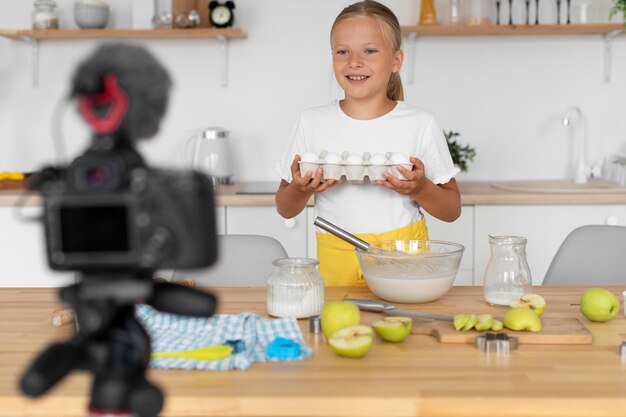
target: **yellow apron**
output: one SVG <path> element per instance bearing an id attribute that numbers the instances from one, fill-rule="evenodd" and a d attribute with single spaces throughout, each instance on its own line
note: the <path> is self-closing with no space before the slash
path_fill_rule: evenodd
<path id="1" fill-rule="evenodd" d="M 360 269 L 354 246 L 331 234 L 323 233 L 317 233 L 317 254 L 319 262 L 319 271 L 324 279 L 325 286 L 365 286 L 366 284 Z M 357 234 L 358 237 L 365 241 L 370 242 L 386 240 L 426 240 L 429 238 L 425 218 L 420 219 L 422 220 L 401 228 L 380 234 Z"/>

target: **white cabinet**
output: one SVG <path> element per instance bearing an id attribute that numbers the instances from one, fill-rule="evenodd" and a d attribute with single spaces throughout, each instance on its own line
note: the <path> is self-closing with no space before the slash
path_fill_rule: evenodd
<path id="1" fill-rule="evenodd" d="M 228 206 L 225 211 L 226 217 L 226 234 L 253 234 L 270 236 L 281 242 L 290 257 L 307 257 L 307 232 L 306 211 L 304 211 L 292 219 L 284 219 L 277 212 L 275 206 Z"/>
<path id="2" fill-rule="evenodd" d="M 306 217 L 307 231 L 307 257 L 317 259 L 317 251 L 316 236 L 317 228 L 314 224 L 315 218 L 315 209 L 312 207 L 307 207 L 305 210 Z"/>
<path id="3" fill-rule="evenodd" d="M 219 235 L 223 235 L 226 234 L 226 221 L 225 223 L 226 215 L 226 208 L 223 206 L 217 206 L 216 205 L 215 210 L 216 233 Z"/>
<path id="4" fill-rule="evenodd" d="M 472 285 L 474 272 L 474 206 L 462 206 L 461 216 L 455 221 L 450 223 L 439 220 L 425 213 L 427 225 L 429 230 L 429 238 L 432 240 L 441 240 L 453 242 L 461 244 L 465 247 L 460 267 L 454 285 Z"/>
<path id="5" fill-rule="evenodd" d="M 45 251 L 44 231 L 42 222 L 36 221 L 26 222 L 17 217 L 12 206 L 1 206 L 0 211 L 0 287 L 57 287 L 71 284 L 75 278 L 72 272 L 59 272 L 53 271 L 49 268 Z M 28 206 L 20 209 L 24 215 L 30 217 L 39 215 L 41 211 L 39 207 Z"/>
<path id="6" fill-rule="evenodd" d="M 490 250 L 488 240 L 488 235 L 516 235 L 528 238 L 527 249 L 527 256 L 534 286 L 541 284 L 552 259 L 566 236 L 574 229 L 583 225 L 602 224 L 609 224 L 626 225 L 626 206 L 622 205 L 545 205 L 537 206 L 475 206 L 474 210 L 475 224 L 475 236 L 474 240 L 475 254 L 475 274 L 474 285 L 482 285 L 482 277 L 490 256 Z"/>

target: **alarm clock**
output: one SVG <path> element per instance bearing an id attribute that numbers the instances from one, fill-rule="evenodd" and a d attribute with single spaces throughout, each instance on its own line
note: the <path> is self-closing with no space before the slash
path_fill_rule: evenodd
<path id="1" fill-rule="evenodd" d="M 229 0 L 223 3 L 213 0 L 208 4 L 209 14 L 209 19 L 213 27 L 220 28 L 224 28 L 232 26 L 234 21 L 234 15 L 233 10 L 235 6 L 234 2 Z"/>

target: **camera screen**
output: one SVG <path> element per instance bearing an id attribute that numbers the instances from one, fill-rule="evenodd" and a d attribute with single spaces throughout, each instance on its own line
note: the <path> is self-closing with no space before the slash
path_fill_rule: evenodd
<path id="1" fill-rule="evenodd" d="M 127 252 L 129 248 L 129 242 L 127 218 L 127 206 L 118 206 L 92 207 L 74 207 L 62 206 L 60 209 L 62 246 L 65 253 L 89 252 Z"/>

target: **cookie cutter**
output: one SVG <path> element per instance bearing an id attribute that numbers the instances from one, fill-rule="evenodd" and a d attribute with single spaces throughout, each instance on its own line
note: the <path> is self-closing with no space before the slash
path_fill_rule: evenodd
<path id="1" fill-rule="evenodd" d="M 517 349 L 518 343 L 518 337 L 510 336 L 505 333 L 486 332 L 485 334 L 476 337 L 475 343 L 477 348 L 487 353 L 494 353 L 507 355 L 512 350 Z"/>

